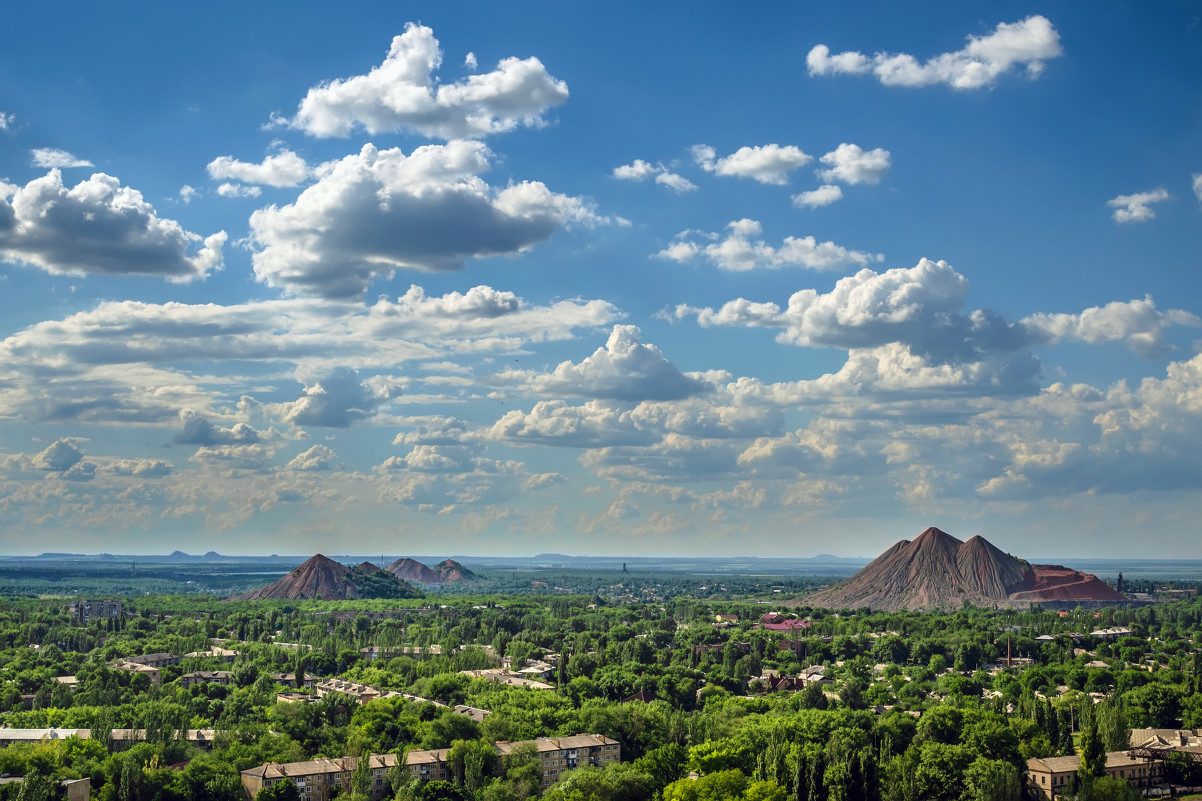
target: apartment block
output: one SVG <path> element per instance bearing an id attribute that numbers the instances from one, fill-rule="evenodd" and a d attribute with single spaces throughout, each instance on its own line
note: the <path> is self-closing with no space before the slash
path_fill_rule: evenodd
<path id="1" fill-rule="evenodd" d="M 241 772 L 241 780 L 245 797 L 251 801 L 260 790 L 282 781 L 291 781 L 297 786 L 303 801 L 328 801 L 335 796 L 348 795 L 351 791 L 351 780 L 359 760 L 356 756 L 331 759 L 321 759 L 291 763 L 269 763 Z M 378 801 L 392 794 L 387 779 L 388 770 L 397 762 L 396 754 L 379 754 L 366 757 L 370 762 L 370 800 Z"/>
<path id="2" fill-rule="evenodd" d="M 259 790 L 284 780 L 293 781 L 301 792 L 302 801 L 329 801 L 331 796 L 349 791 L 350 778 L 357 764 L 357 757 L 335 758 L 293 763 L 268 763 L 242 772 L 242 784 L 247 801 L 252 801 Z M 524 745 L 534 744 L 542 771 L 542 788 L 547 788 L 559 780 L 563 774 L 573 769 L 591 765 L 599 767 L 621 761 L 621 747 L 619 741 L 597 734 L 581 734 L 567 737 L 541 738 L 531 741 L 496 743 L 497 756 L 503 756 Z M 412 776 L 424 782 L 453 779 L 453 770 L 447 760 L 449 749 L 414 750 L 406 752 L 405 767 Z M 378 801 L 388 793 L 387 772 L 396 762 L 395 753 L 368 756 L 372 761 L 372 800 Z"/>

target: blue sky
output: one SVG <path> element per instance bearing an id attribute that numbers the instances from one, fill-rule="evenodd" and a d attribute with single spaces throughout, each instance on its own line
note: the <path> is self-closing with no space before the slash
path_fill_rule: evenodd
<path id="1" fill-rule="evenodd" d="M 870 555 L 933 524 L 962 537 L 977 533 L 1023 557 L 1200 556 L 1195 545 L 1202 453 L 1202 19 L 1193 3 L 769 4 L 753 15 L 730 4 L 211 4 L 184 12 L 149 3 L 8 8 L 0 40 L 0 550 L 304 552 Z"/>

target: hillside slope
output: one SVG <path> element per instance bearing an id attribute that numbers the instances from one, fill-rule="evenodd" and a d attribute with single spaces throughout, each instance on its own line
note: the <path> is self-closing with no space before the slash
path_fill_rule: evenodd
<path id="1" fill-rule="evenodd" d="M 473 581 L 479 578 L 475 573 L 456 561 L 448 558 L 434 566 L 433 570 L 440 575 L 443 581 L 448 582 L 454 582 Z"/>
<path id="2" fill-rule="evenodd" d="M 330 559 L 321 554 L 317 554 L 274 583 L 238 597 L 242 600 L 346 600 L 380 598 L 408 598 L 421 597 L 421 592 L 387 572 L 367 562 L 352 568 Z"/>
<path id="3" fill-rule="evenodd" d="M 846 581 L 807 597 L 801 602 L 809 605 L 837 608 L 867 607 L 883 610 L 953 609 L 968 603 L 979 606 L 1046 601 L 1122 601 L 1123 596 L 1093 576 L 1056 565 L 1034 565 L 1003 552 L 978 535 L 964 542 L 932 526 L 912 541 L 903 540 L 890 547 L 875 560 Z"/>
<path id="4" fill-rule="evenodd" d="M 399 558 L 387 567 L 387 571 L 402 580 L 421 584 L 438 584 L 444 581 L 442 576 L 424 564 L 410 558 Z"/>

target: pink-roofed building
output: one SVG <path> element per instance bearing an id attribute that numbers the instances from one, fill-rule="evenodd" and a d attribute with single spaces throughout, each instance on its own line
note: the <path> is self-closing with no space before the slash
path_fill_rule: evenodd
<path id="1" fill-rule="evenodd" d="M 808 629 L 811 625 L 811 622 L 807 620 L 804 621 L 787 618 L 783 615 L 777 612 L 770 612 L 762 616 L 757 628 L 774 631 L 790 632 Z"/>

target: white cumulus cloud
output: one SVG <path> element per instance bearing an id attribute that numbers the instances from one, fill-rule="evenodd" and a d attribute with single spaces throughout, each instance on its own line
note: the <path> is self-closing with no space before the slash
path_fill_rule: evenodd
<path id="1" fill-rule="evenodd" d="M 718 158 L 715 149 L 707 145 L 697 145 L 692 148 L 693 160 L 706 171 L 725 176 L 750 178 L 764 184 L 783 185 L 788 182 L 788 173 L 812 161 L 812 157 L 795 146 L 781 146 L 774 143 L 762 146 L 744 146 L 726 157 Z"/>
<path id="2" fill-rule="evenodd" d="M 1101 307 L 1092 307 L 1078 314 L 1035 314 L 1023 319 L 1021 323 L 1035 338 L 1052 344 L 1064 340 L 1077 340 L 1092 344 L 1115 341 L 1122 342 L 1141 355 L 1153 358 L 1168 350 L 1163 335 L 1170 326 L 1182 326 L 1199 327 L 1202 322 L 1196 315 L 1180 309 L 1158 310 L 1150 297 L 1144 299 L 1110 303 Z"/>
<path id="3" fill-rule="evenodd" d="M 636 159 L 633 163 L 614 168 L 612 175 L 616 179 L 637 182 L 653 179 L 656 183 L 666 187 L 678 193 L 696 190 L 696 186 L 684 177 L 672 172 L 662 164 L 653 165 L 640 159 Z"/>
<path id="4" fill-rule="evenodd" d="M 1107 206 L 1114 209 L 1112 217 L 1115 221 L 1121 223 L 1150 221 L 1155 218 L 1155 213 L 1150 204 L 1161 202 L 1169 198 L 1169 194 L 1165 188 L 1158 188 L 1153 190 L 1126 195 L 1120 195 L 1106 202 Z"/>
<path id="5" fill-rule="evenodd" d="M 399 389 L 387 384 L 378 388 L 360 380 L 356 370 L 349 368 L 336 368 L 307 383 L 297 400 L 289 403 L 281 404 L 282 417 L 287 422 L 300 426 L 312 426 L 334 428 L 346 428 L 355 423 L 375 417 L 381 403 L 399 395 Z"/>
<path id="6" fill-rule="evenodd" d="M 268 156 L 259 164 L 240 161 L 231 156 L 219 156 L 206 166 L 211 179 L 280 187 L 296 186 L 306 180 L 310 174 L 310 168 L 303 158 L 290 150 L 284 149 L 274 155 Z"/>
<path id="7" fill-rule="evenodd" d="M 250 198 L 258 197 L 262 194 L 259 186 L 248 186 L 230 183 L 223 183 L 218 186 L 216 191 L 219 196 L 229 198 L 249 197 Z"/>
<path id="8" fill-rule="evenodd" d="M 1042 73 L 1045 61 L 1063 55 L 1059 34 L 1048 19 L 1037 14 L 1017 22 L 999 24 L 992 33 L 982 36 L 969 36 L 967 45 L 959 51 L 940 54 L 921 63 L 911 54 L 880 52 L 870 56 L 851 50 L 832 55 L 828 45 L 820 44 L 810 49 L 806 59 L 810 76 L 851 75 L 872 75 L 885 86 L 920 87 L 941 84 L 960 90 L 978 89 L 992 85 L 998 77 L 1017 68 L 1024 68 L 1028 76 L 1034 78 Z"/>
<path id="9" fill-rule="evenodd" d="M 42 470 L 62 472 L 69 469 L 78 463 L 83 457 L 83 453 L 70 440 L 58 439 L 34 457 L 32 461 L 34 467 Z"/>
<path id="10" fill-rule="evenodd" d="M 891 165 L 891 153 L 881 148 L 865 151 L 857 145 L 849 143 L 842 143 L 834 150 L 823 155 L 819 161 L 828 167 L 817 172 L 823 180 L 830 182 L 837 181 L 851 185 L 860 184 L 878 184 Z"/>
<path id="11" fill-rule="evenodd" d="M 578 364 L 568 361 L 561 362 L 552 372 L 539 374 L 515 373 L 509 378 L 523 380 L 531 389 L 542 395 L 583 397 L 627 401 L 678 399 L 709 392 L 714 384 L 704 376 L 683 373 L 665 357 L 656 345 L 641 343 L 641 329 L 632 325 L 615 325 L 606 344 Z"/>
<path id="12" fill-rule="evenodd" d="M 425 136 L 447 139 L 483 136 L 505 132 L 520 126 L 536 127 L 544 124 L 543 113 L 567 101 L 568 86 L 550 75 L 538 58 L 504 58 L 492 72 L 474 75 L 454 83 L 439 83 L 434 74 L 441 64 L 443 55 L 432 29 L 409 22 L 404 33 L 394 38 L 385 61 L 367 74 L 329 81 L 310 89 L 291 120 L 280 121 L 317 137 L 346 137 L 358 126 L 372 134 L 412 131 Z"/>
<path id="13" fill-rule="evenodd" d="M 816 189 L 802 192 L 791 197 L 795 206 L 812 208 L 830 205 L 843 198 L 843 193 L 839 186 L 831 184 L 826 184 Z"/>
<path id="14" fill-rule="evenodd" d="M 315 472 L 332 470 L 340 466 L 340 461 L 336 453 L 326 446 L 318 444 L 299 454 L 287 464 L 287 468 L 298 471 Z"/>
<path id="15" fill-rule="evenodd" d="M 445 145 L 426 145 L 406 155 L 399 149 L 379 150 L 371 145 L 333 164 L 290 205 L 260 209 L 251 216 L 254 273 L 260 280 L 291 292 L 335 298 L 360 297 L 374 279 L 391 276 L 396 269 L 442 271 L 459 269 L 467 259 L 522 252 L 550 236 L 557 228 L 575 225 L 589 227 L 610 222 L 582 199 L 554 193 L 540 182 L 522 181 L 496 191 L 477 175 L 488 168 L 491 152 L 480 142 L 454 140 Z"/>
<path id="16" fill-rule="evenodd" d="M 894 268 L 880 273 L 867 268 L 838 280 L 830 293 L 807 288 L 793 293 L 784 309 L 773 303 L 758 303 L 739 298 L 716 309 L 678 306 L 673 315 L 678 318 L 695 316 L 701 326 L 779 327 L 778 342 L 805 347 L 831 347 L 847 349 L 868 349 L 900 342 L 916 354 L 936 363 L 975 362 L 988 352 L 1017 350 L 1029 344 L 1032 338 L 1026 330 L 983 309 L 969 312 L 964 309 L 970 282 L 945 262 L 922 259 L 914 268 Z"/>
<path id="17" fill-rule="evenodd" d="M 159 276 L 178 283 L 201 278 L 222 267 L 225 231 L 203 238 L 186 230 L 175 220 L 160 218 L 138 191 L 122 186 L 117 178 L 99 173 L 71 188 L 64 186 L 59 169 L 55 169 L 21 187 L 0 188 L 0 258 L 25 263 L 57 274 L 138 274 Z"/>
<path id="18" fill-rule="evenodd" d="M 31 151 L 33 165 L 42 168 L 69 168 L 92 167 L 92 162 L 79 158 L 64 150 L 53 148 L 39 148 Z"/>
<path id="19" fill-rule="evenodd" d="M 274 437 L 274 431 L 266 434 L 245 423 L 237 423 L 231 427 L 216 426 L 206 418 L 189 409 L 182 410 L 180 416 L 184 428 L 175 434 L 172 441 L 177 444 L 207 446 L 232 446 L 256 444 L 266 439 Z"/>
<path id="20" fill-rule="evenodd" d="M 818 270 L 833 270 L 853 266 L 863 266 L 882 259 L 881 255 L 847 249 L 830 241 L 820 242 L 813 236 L 785 238 L 780 246 L 769 245 L 760 238 L 762 227 L 757 220 L 744 219 L 728 223 L 728 231 L 724 237 L 716 233 L 702 234 L 699 242 L 697 232 L 682 232 L 668 247 L 656 254 L 657 257 L 684 263 L 701 255 L 721 269 L 732 271 L 794 267 Z"/>
<path id="21" fill-rule="evenodd" d="M 0 131 L 6 131 L 11 127 L 15 120 L 15 115 L 11 113 L 0 112 Z"/>

